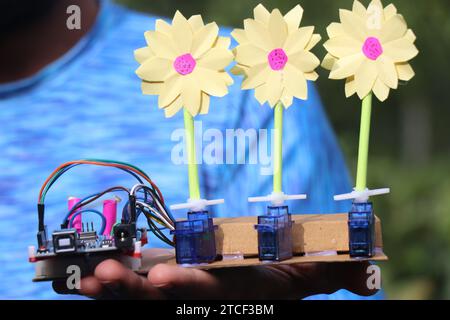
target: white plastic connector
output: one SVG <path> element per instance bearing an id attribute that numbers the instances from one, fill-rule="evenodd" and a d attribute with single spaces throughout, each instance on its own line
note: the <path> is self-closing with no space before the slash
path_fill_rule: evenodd
<path id="1" fill-rule="evenodd" d="M 261 202 L 270 202 L 275 206 L 283 206 L 285 201 L 294 200 L 303 200 L 307 199 L 307 195 L 302 194 L 296 195 L 287 195 L 282 192 L 276 192 L 278 193 L 273 192 L 273 193 L 266 196 L 258 197 L 250 197 L 248 198 L 248 202 L 252 203 Z"/>
<path id="2" fill-rule="evenodd" d="M 134 250 L 133 257 L 138 258 L 140 258 L 142 255 L 142 246 L 141 241 L 136 241 L 134 244 Z"/>
<path id="3" fill-rule="evenodd" d="M 180 210 L 187 209 L 196 212 L 205 210 L 206 207 L 214 205 L 222 204 L 226 201 L 223 199 L 210 200 L 202 199 L 194 200 L 188 199 L 188 202 L 179 204 L 171 205 L 170 208 L 172 210 Z"/>
<path id="4" fill-rule="evenodd" d="M 29 261 L 31 262 L 35 262 L 36 260 L 36 247 L 32 245 L 31 245 L 29 246 L 28 247 L 28 253 Z"/>
<path id="5" fill-rule="evenodd" d="M 366 189 L 362 191 L 357 191 L 355 190 L 350 193 L 338 195 L 334 196 L 334 200 L 337 201 L 350 200 L 354 200 L 355 203 L 363 203 L 368 201 L 371 196 L 381 195 L 390 193 L 390 189 L 388 188 L 381 188 L 383 189 L 378 189 L 372 190 Z"/>

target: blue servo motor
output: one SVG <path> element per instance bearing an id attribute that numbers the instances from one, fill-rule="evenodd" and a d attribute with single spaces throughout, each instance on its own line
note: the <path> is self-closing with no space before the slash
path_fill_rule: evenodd
<path id="1" fill-rule="evenodd" d="M 196 264 L 209 263 L 216 260 L 215 229 L 218 227 L 213 225 L 213 220 L 210 216 L 208 211 L 202 211 L 198 212 L 188 212 L 188 220 L 175 222 L 175 230 L 170 232 L 175 235 L 176 263 L 180 264 Z"/>
<path id="2" fill-rule="evenodd" d="M 348 216 L 349 242 L 349 252 L 351 257 L 359 258 L 372 257 L 375 252 L 375 218 L 373 210 L 373 204 L 370 202 L 358 203 L 354 202 Z"/>
<path id="3" fill-rule="evenodd" d="M 289 211 L 288 206 L 269 206 L 266 215 L 258 216 L 258 224 L 254 226 L 258 233 L 258 253 L 260 261 L 281 261 L 289 259 L 293 257 L 292 236 L 292 227 L 293 223 Z"/>

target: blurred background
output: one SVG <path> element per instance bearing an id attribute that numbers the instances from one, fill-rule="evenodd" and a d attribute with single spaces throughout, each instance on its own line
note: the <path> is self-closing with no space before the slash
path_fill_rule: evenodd
<path id="1" fill-rule="evenodd" d="M 391 260 L 382 264 L 383 284 L 388 299 L 450 299 L 450 105 L 444 94 L 450 87 L 450 2 L 446 0 L 420 1 L 400 0 L 384 1 L 384 5 L 393 2 L 404 16 L 418 38 L 416 44 L 420 51 L 420 55 L 411 62 L 417 76 L 406 86 L 402 86 L 396 91 L 391 92 L 390 98 L 384 103 L 375 102 L 372 121 L 371 147 L 369 161 L 369 184 L 372 188 L 391 187 L 391 195 L 375 198 L 377 214 L 383 220 L 385 251 Z M 174 15 L 174 8 L 178 8 L 184 15 L 202 14 L 206 20 L 214 20 L 220 25 L 236 27 L 242 27 L 242 21 L 251 15 L 253 7 L 262 2 L 268 9 L 277 7 L 284 13 L 300 2 L 306 13 L 302 25 L 316 25 L 316 32 L 326 38 L 326 27 L 332 21 L 338 21 L 338 8 L 351 8 L 353 0 L 242 0 L 238 1 L 222 0 L 116 0 L 132 9 L 170 17 Z M 331 121 L 338 136 L 352 174 L 355 175 L 360 113 L 360 101 L 355 97 L 345 99 L 343 81 L 325 81 L 328 71 L 321 69 L 319 73 L 321 77 L 317 84 Z M 325 49 L 320 45 L 313 50 L 320 58 L 325 55 Z M 370 1 L 361 1 L 366 5 Z"/>

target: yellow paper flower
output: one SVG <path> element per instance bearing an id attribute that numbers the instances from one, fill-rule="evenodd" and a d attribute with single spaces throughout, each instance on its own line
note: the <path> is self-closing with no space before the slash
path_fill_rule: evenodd
<path id="1" fill-rule="evenodd" d="M 242 86 L 243 90 L 255 89 L 255 97 L 262 104 L 268 101 L 269 105 L 273 108 L 280 100 L 286 108 L 292 105 L 293 97 L 305 100 L 307 99 L 307 80 L 314 81 L 319 77 L 314 70 L 319 66 L 320 60 L 309 51 L 322 39 L 319 35 L 313 34 L 314 27 L 305 27 L 299 28 L 303 13 L 303 9 L 298 5 L 284 16 L 275 8 L 271 13 L 261 4 L 254 9 L 254 19 L 245 19 L 244 24 L 244 29 L 235 29 L 232 34 L 239 44 L 235 49 L 235 59 L 237 63 L 232 72 L 236 74 L 241 74 L 245 76 Z"/>
<path id="2" fill-rule="evenodd" d="M 414 44 L 416 38 L 413 32 L 409 29 L 402 15 L 398 14 L 395 6 L 391 4 L 384 8 L 380 0 L 373 0 L 367 9 L 357 0 L 353 4 L 352 11 L 340 9 L 340 23 L 333 23 L 326 29 L 330 39 L 323 46 L 329 51 L 322 64 L 324 68 L 331 70 L 330 79 L 346 79 L 345 91 L 347 98 L 356 93 L 362 99 L 372 91 L 381 102 L 388 98 L 390 89 L 397 89 L 399 80 L 408 81 L 414 76 L 414 71 L 408 62 L 417 55 L 418 51 Z"/>
<path id="3" fill-rule="evenodd" d="M 135 72 L 142 80 L 142 90 L 144 94 L 158 95 L 158 107 L 164 109 L 166 117 L 170 117 L 177 113 L 183 106 L 194 116 L 198 114 L 207 114 L 209 110 L 210 96 L 222 97 L 228 93 L 228 88 L 233 82 L 232 78 L 223 70 L 233 61 L 233 55 L 229 48 L 231 40 L 227 37 L 218 37 L 219 28 L 215 22 L 205 25 L 200 15 L 191 16 L 188 20 L 177 10 L 171 25 L 162 20 L 156 20 L 155 31 L 146 31 L 145 36 L 148 46 L 135 50 L 135 59 L 142 65 Z"/>

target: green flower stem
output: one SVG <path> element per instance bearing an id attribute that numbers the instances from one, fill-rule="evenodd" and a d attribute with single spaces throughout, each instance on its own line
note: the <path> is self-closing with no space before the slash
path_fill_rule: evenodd
<path id="1" fill-rule="evenodd" d="M 188 160 L 188 167 L 189 189 L 190 200 L 199 200 L 200 198 L 199 184 L 198 171 L 196 157 L 195 135 L 194 126 L 194 121 L 192 116 L 186 108 L 184 108 L 184 121 L 186 136 L 186 145 Z"/>
<path id="2" fill-rule="evenodd" d="M 282 192 L 282 145 L 283 123 L 283 106 L 281 102 L 278 102 L 275 107 L 274 114 L 274 145 L 273 149 L 274 161 L 273 189 L 273 192 L 276 193 Z"/>
<path id="3" fill-rule="evenodd" d="M 356 191 L 364 191 L 367 187 L 367 173 L 368 155 L 369 149 L 370 127 L 371 118 L 372 100 L 372 92 L 362 100 L 362 108 L 360 130 L 359 146 L 358 157 L 357 170 L 356 187 Z"/>

